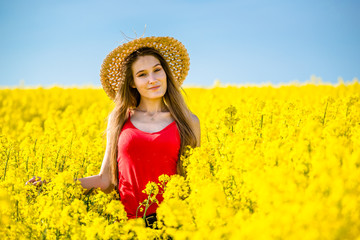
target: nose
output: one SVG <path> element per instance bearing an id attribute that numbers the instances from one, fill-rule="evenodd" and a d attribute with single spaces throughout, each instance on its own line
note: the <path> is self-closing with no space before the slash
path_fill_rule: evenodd
<path id="1" fill-rule="evenodd" d="M 155 76 L 153 75 L 155 74 L 149 74 L 148 82 L 151 84 L 153 84 L 157 81 Z"/>

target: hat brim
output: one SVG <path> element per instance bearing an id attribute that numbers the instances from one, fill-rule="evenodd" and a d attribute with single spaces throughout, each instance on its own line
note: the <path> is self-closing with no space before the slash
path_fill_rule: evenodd
<path id="1" fill-rule="evenodd" d="M 100 79 L 104 90 L 110 99 L 114 100 L 120 85 L 124 83 L 125 75 L 123 69 L 123 62 L 131 53 L 140 48 L 147 47 L 153 48 L 159 51 L 168 64 L 173 75 L 179 86 L 181 86 L 189 71 L 190 61 L 188 53 L 184 45 L 179 41 L 171 37 L 146 37 L 144 38 L 139 38 L 123 44 L 116 48 L 106 56 L 101 67 L 100 74 Z"/>

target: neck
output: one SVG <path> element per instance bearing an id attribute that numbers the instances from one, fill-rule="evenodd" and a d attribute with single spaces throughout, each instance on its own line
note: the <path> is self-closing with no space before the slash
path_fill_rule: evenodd
<path id="1" fill-rule="evenodd" d="M 145 99 L 141 98 L 140 101 L 140 103 L 136 109 L 140 111 L 151 113 L 161 112 L 166 110 L 166 107 L 162 100 L 163 99 Z"/>

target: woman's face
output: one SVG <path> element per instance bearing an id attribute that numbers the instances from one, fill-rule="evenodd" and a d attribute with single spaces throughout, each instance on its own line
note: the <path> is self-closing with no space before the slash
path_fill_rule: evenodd
<path id="1" fill-rule="evenodd" d="M 167 79 L 166 74 L 159 60 L 153 56 L 149 55 L 144 56 L 140 56 L 132 65 L 132 71 L 134 80 L 134 84 L 132 87 L 137 89 L 141 96 L 141 98 L 153 99 L 162 98 L 166 92 L 167 88 Z"/>

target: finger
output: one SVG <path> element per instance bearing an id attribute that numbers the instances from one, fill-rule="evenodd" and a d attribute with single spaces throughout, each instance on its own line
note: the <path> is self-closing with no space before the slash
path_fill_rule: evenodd
<path id="1" fill-rule="evenodd" d="M 34 177 L 30 179 L 26 182 L 26 186 L 27 185 L 34 182 L 35 181 L 35 177 Z"/>
<path id="2" fill-rule="evenodd" d="M 42 185 L 42 181 L 37 181 L 32 184 L 36 186 L 41 186 Z"/>

